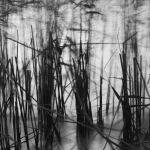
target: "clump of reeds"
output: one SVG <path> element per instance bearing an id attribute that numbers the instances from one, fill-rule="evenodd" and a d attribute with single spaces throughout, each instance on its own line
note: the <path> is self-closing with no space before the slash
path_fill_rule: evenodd
<path id="1" fill-rule="evenodd" d="M 89 98 L 88 85 L 89 80 L 88 77 L 86 68 L 85 59 L 85 55 L 82 54 L 78 60 L 77 61 L 73 60 L 73 72 L 74 84 L 73 89 L 75 96 L 76 111 L 77 117 L 77 124 L 79 132 L 83 134 L 83 135 L 87 133 L 87 126 L 91 124 L 92 124 L 92 116 L 91 103 Z"/>
<path id="2" fill-rule="evenodd" d="M 53 32 L 49 32 L 49 35 L 48 46 L 42 50 L 40 55 L 38 59 L 34 59 L 33 63 L 35 82 L 37 91 L 38 109 L 38 116 L 39 120 L 38 122 L 40 133 L 40 147 L 46 147 L 44 148 L 52 147 L 53 145 L 54 137 L 56 137 L 60 142 L 59 124 L 58 122 L 65 117 L 65 109 L 64 94 L 64 90 L 62 74 L 62 68 L 61 59 L 62 49 L 60 45 L 57 36 L 54 40 L 53 36 Z M 34 50 L 33 52 L 33 58 L 37 57 L 36 56 L 36 52 Z M 37 64 L 39 64 L 39 69 L 37 65 Z"/>
<path id="3" fill-rule="evenodd" d="M 31 149 L 31 144 L 30 140 L 34 140 L 35 145 L 35 149 L 52 147 L 55 136 L 60 142 L 60 135 L 58 125 L 59 118 L 63 118 L 65 113 L 65 106 L 63 96 L 64 89 L 63 91 L 61 68 L 61 55 L 58 51 L 59 49 L 59 45 L 56 41 L 52 39 L 52 34 L 50 34 L 49 43 L 48 47 L 42 51 L 40 56 L 36 58 L 37 53 L 39 56 L 39 51 L 35 52 L 35 48 L 33 43 L 34 39 L 32 39 L 33 53 L 33 68 L 34 78 L 32 78 L 32 73 L 28 65 L 29 65 L 30 61 L 24 59 L 22 70 L 20 70 L 18 60 L 18 41 L 17 44 L 17 56 L 14 58 L 8 59 L 7 52 L 6 45 L 1 46 L 1 54 L 3 58 L 0 63 L 0 76 L 1 84 L 0 88 L 2 100 L 1 103 L 1 124 L 0 122 L 1 130 L 1 141 L 0 139 L 2 149 L 9 149 L 13 147 L 16 149 L 21 149 L 23 142 L 28 150 Z M 34 82 L 36 86 L 36 93 L 37 101 L 32 95 L 32 82 Z M 33 102 L 37 104 L 38 112 L 38 120 L 36 119 L 35 108 Z M 8 126 L 9 122 L 12 123 L 13 132 L 8 130 Z M 10 139 L 11 133 L 14 142 L 11 142 Z M 9 115 L 9 120 L 7 119 Z"/>
<path id="4" fill-rule="evenodd" d="M 145 101 L 145 93 L 146 91 L 149 96 L 149 92 L 146 90 L 147 88 L 145 80 L 143 76 L 142 69 L 142 57 L 138 58 L 137 51 L 136 49 L 135 52 L 137 54 L 135 54 L 133 58 L 132 56 L 130 61 L 127 57 L 128 52 L 126 48 L 126 44 L 127 40 L 124 44 L 123 42 L 123 50 L 121 55 L 120 56 L 122 72 L 122 93 L 120 97 L 119 95 L 113 87 L 113 90 L 114 92 L 121 104 L 122 105 L 123 119 L 124 124 L 123 129 L 123 147 L 125 147 L 128 145 L 126 144 L 131 144 L 135 145 L 140 142 L 140 140 L 142 132 L 141 124 L 142 116 L 142 109 L 144 109 L 145 103 L 142 102 Z"/>
<path id="5" fill-rule="evenodd" d="M 123 99 L 121 99 L 122 106 L 123 116 L 124 125 L 123 130 L 123 139 L 127 142 L 131 142 L 130 139 L 131 141 L 131 137 L 132 131 L 131 129 L 132 125 L 132 121 L 131 116 L 132 118 L 131 110 L 129 104 L 128 92 L 127 87 L 128 89 L 127 84 L 128 86 L 127 79 L 127 60 L 125 52 L 123 51 L 122 57 L 121 58 L 121 62 L 123 77 L 122 83 L 123 85 Z"/>

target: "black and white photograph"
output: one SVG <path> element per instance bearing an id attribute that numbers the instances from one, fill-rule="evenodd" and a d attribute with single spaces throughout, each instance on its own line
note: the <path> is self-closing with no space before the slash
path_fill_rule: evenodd
<path id="1" fill-rule="evenodd" d="M 150 0 L 0 0 L 0 150 L 150 150 Z"/>

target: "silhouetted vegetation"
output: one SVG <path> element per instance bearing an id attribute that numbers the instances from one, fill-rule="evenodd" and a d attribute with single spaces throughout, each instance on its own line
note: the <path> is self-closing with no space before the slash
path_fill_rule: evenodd
<path id="1" fill-rule="evenodd" d="M 13 149 L 18 150 L 25 149 L 29 150 L 36 149 L 36 150 L 61 149 L 64 141 L 65 123 L 70 123 L 76 126 L 76 141 L 78 145 L 78 149 L 87 150 L 91 140 L 97 138 L 97 134 L 102 139 L 98 141 L 103 143 L 103 150 L 109 145 L 110 149 L 145 149 L 149 147 L 150 129 L 150 120 L 149 101 L 150 97 L 149 90 L 149 80 L 148 76 L 149 68 L 149 63 L 142 53 L 142 49 L 139 45 L 139 38 L 143 38 L 138 29 L 141 24 L 138 20 L 138 11 L 145 3 L 139 0 L 132 1 L 126 0 L 121 3 L 122 17 L 123 43 L 121 38 L 116 41 L 110 36 L 106 34 L 110 24 L 105 11 L 100 9 L 99 2 L 102 6 L 104 2 L 100 0 L 79 1 L 73 0 L 69 1 L 65 0 L 61 1 L 57 0 L 56 1 L 48 0 L 43 1 L 39 0 L 26 0 L 20 1 L 2 0 L 0 3 L 1 12 L 0 10 L 0 149 L 5 150 L 9 150 Z M 13 14 L 19 14 L 29 7 L 39 10 L 45 9 L 47 14 L 48 21 L 43 23 L 46 27 L 44 32 L 39 19 L 36 27 L 30 26 L 30 44 L 25 41 L 20 41 L 19 32 L 17 28 L 17 40 L 7 31 L 9 26 L 9 16 Z M 97 28 L 102 28 L 102 34 L 95 30 L 96 25 L 92 22 L 100 18 L 101 23 Z M 68 14 L 62 13 L 61 9 L 67 5 L 71 8 Z M 73 23 L 64 23 L 66 18 L 68 19 L 70 14 Z M 120 52 L 118 53 L 112 49 L 113 45 Z M 100 34 L 101 38 L 101 43 L 96 36 Z M 113 30 L 117 38 L 119 33 Z M 106 41 L 111 37 L 111 42 Z M 10 48 L 12 42 L 15 45 Z M 66 124 L 67 131 L 70 128 Z M 113 135 L 117 133 L 117 138 Z M 92 39 L 96 38 L 96 42 Z M 107 62 L 104 61 L 107 57 Z M 108 50 L 110 54 L 108 57 Z"/>

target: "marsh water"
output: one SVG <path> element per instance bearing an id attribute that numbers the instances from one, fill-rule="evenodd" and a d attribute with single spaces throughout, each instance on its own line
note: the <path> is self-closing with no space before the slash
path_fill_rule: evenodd
<path id="1" fill-rule="evenodd" d="M 103 117 L 105 126 L 103 132 L 119 144 L 119 140 L 122 135 L 121 131 L 122 131 L 123 124 L 121 106 L 115 118 L 113 111 L 113 100 L 114 102 L 114 113 L 118 105 L 118 100 L 114 95 L 112 90 L 110 88 L 110 107 L 109 112 L 106 116 L 106 101 L 108 97 L 107 93 L 108 89 L 108 84 L 115 86 L 116 91 L 121 92 L 121 87 L 122 83 L 121 78 L 122 71 L 121 68 L 119 55 L 122 50 L 122 46 L 125 36 L 124 27 L 126 23 L 130 24 L 134 23 L 134 19 L 136 16 L 136 27 L 139 55 L 142 56 L 144 72 L 147 78 L 146 82 L 149 83 L 149 60 L 150 52 L 149 54 L 150 40 L 149 35 L 150 21 L 149 17 L 150 11 L 150 6 L 149 1 L 145 0 L 135 9 L 134 6 L 134 1 L 125 6 L 125 2 L 122 0 L 98 0 L 93 11 L 100 12 L 92 14 L 91 19 L 92 29 L 90 43 L 91 54 L 90 63 L 91 74 L 90 75 L 90 98 L 92 106 L 92 110 L 94 121 L 96 124 L 97 116 L 97 99 L 99 92 L 99 83 L 101 67 L 101 61 L 103 55 L 103 76 L 104 80 L 103 87 Z M 51 24 L 55 18 L 51 12 L 51 2 L 48 6 L 44 3 L 42 7 L 36 7 L 31 5 L 27 7 L 19 9 L 17 12 L 9 14 L 8 19 L 8 26 L 2 26 L 2 32 L 7 32 L 8 41 L 7 46 L 9 53 L 9 57 L 16 57 L 18 48 L 18 52 L 19 64 L 20 70 L 23 66 L 24 57 L 29 62 L 31 71 L 32 71 L 32 52 L 31 48 L 25 47 L 21 44 L 18 45 L 13 39 L 32 47 L 31 40 L 34 36 L 35 48 L 41 50 L 41 40 L 45 47 L 48 40 L 48 32 L 51 28 Z M 66 103 L 66 113 L 72 120 L 61 122 L 60 134 L 62 138 L 60 144 L 54 144 L 54 149 L 75 150 L 103 150 L 106 143 L 106 150 L 112 150 L 111 146 L 95 131 L 91 131 L 88 137 L 78 139 L 76 132 L 76 123 L 72 122 L 76 120 L 75 100 L 73 96 L 70 96 Z M 82 42 L 87 43 L 87 37 L 88 19 L 89 15 L 83 12 L 76 6 L 74 4 L 66 3 L 59 7 L 59 14 L 57 17 L 57 22 L 60 29 L 60 44 L 63 45 L 67 42 L 67 37 L 73 38 L 79 43 L 80 37 L 80 33 L 78 30 L 80 27 L 80 13 L 84 13 L 82 15 L 83 24 L 82 25 L 84 30 L 82 34 Z M 62 59 L 64 63 L 69 63 L 69 54 L 68 49 L 65 48 Z M 148 126 L 148 120 L 146 115 L 143 121 L 143 130 L 146 130 Z M 67 77 L 67 68 L 64 67 L 62 71 L 64 79 Z M 36 98 L 34 82 L 32 82 L 32 95 Z M 67 86 L 65 96 L 67 97 L 71 87 Z M 112 127 L 110 132 L 110 127 L 114 118 Z M 135 30 L 130 29 L 132 34 Z M 33 102 L 35 106 L 36 111 L 36 102 Z M 89 11 L 87 7 L 87 12 Z"/>

